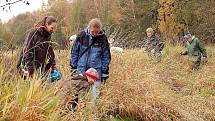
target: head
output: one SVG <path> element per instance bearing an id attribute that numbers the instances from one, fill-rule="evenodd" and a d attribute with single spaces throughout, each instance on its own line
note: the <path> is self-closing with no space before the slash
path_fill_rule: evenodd
<path id="1" fill-rule="evenodd" d="M 185 35 L 184 38 L 186 41 L 191 42 L 192 42 L 192 34 L 189 33 Z"/>
<path id="2" fill-rule="evenodd" d="M 92 68 L 88 69 L 85 73 L 86 78 L 87 77 L 89 83 L 92 84 L 99 79 L 99 75 L 96 69 Z"/>
<path id="3" fill-rule="evenodd" d="M 44 17 L 41 21 L 37 23 L 35 27 L 38 28 L 44 27 L 49 33 L 53 33 L 55 29 L 57 24 L 57 20 L 52 16 L 46 16 L 48 17 Z"/>
<path id="4" fill-rule="evenodd" d="M 147 28 L 146 33 L 147 33 L 147 37 L 149 37 L 149 38 L 153 36 L 154 34 L 154 30 L 151 28 Z"/>
<path id="5" fill-rule="evenodd" d="M 100 31 L 102 30 L 102 26 L 101 22 L 98 18 L 94 18 L 96 19 L 93 19 L 89 22 L 88 27 L 90 29 L 92 36 L 97 36 Z"/>

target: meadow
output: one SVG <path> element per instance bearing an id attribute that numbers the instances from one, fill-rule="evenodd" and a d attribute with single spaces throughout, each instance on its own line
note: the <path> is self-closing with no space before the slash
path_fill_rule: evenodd
<path id="1" fill-rule="evenodd" d="M 69 64 L 70 54 L 70 50 L 63 50 L 59 53 L 58 51 L 55 52 L 57 59 L 57 64 L 62 74 L 62 80 L 51 84 L 47 83 L 41 83 L 42 81 L 35 78 L 28 80 L 24 80 L 20 78 L 16 70 L 16 65 L 18 58 L 18 50 L 12 54 L 8 52 L 1 53 L 0 57 L 0 121 L 91 121 L 95 120 L 102 121 L 134 121 L 132 120 L 142 121 L 211 121 L 215 120 L 215 50 L 213 46 L 207 47 L 208 57 L 208 62 L 201 66 L 200 70 L 194 71 L 190 70 L 191 63 L 187 58 L 178 54 L 184 49 L 178 46 L 174 47 L 166 45 L 162 61 L 158 63 L 151 59 L 140 49 L 134 49 L 126 50 L 121 53 L 112 53 L 112 58 L 110 70 L 110 77 L 102 87 L 102 90 L 100 98 L 95 107 L 90 100 L 90 93 L 85 96 L 80 102 L 76 111 L 65 112 L 59 105 L 59 101 L 56 95 L 60 83 L 70 76 L 70 69 Z"/>

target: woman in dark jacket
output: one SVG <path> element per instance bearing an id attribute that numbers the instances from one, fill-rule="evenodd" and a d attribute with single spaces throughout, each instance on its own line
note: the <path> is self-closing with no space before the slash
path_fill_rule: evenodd
<path id="1" fill-rule="evenodd" d="M 41 69 L 40 72 L 44 73 L 51 68 L 52 65 L 55 65 L 55 56 L 51 43 L 51 35 L 56 27 L 57 22 L 55 18 L 51 16 L 47 16 L 49 17 L 44 17 L 41 21 L 37 23 L 34 29 L 30 30 L 26 36 L 24 46 L 22 51 L 20 57 L 17 67 L 17 68 L 21 68 L 25 73 L 26 76 L 32 77 L 35 71 Z"/>

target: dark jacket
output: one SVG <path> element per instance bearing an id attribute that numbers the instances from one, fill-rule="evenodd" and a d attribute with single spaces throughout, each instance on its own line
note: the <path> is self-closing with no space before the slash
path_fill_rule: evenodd
<path id="1" fill-rule="evenodd" d="M 59 85 L 59 89 L 57 95 L 58 96 L 60 100 L 60 105 L 64 108 L 68 108 L 64 106 L 68 105 L 67 104 L 73 101 L 76 101 L 74 102 L 78 103 L 78 100 L 89 90 L 90 86 L 87 80 L 87 77 L 85 76 L 76 75 L 72 77 L 70 77 L 64 81 Z"/>
<path id="2" fill-rule="evenodd" d="M 85 71 L 90 68 L 94 68 L 98 71 L 100 79 L 98 80 L 102 80 L 102 73 L 108 74 L 109 72 L 109 66 L 111 58 L 110 49 L 106 35 L 105 36 L 104 31 L 101 31 L 98 36 L 95 37 L 91 36 L 89 29 L 86 29 L 78 34 L 76 42 L 75 42 L 71 51 L 71 61 L 70 65 L 72 69 L 77 69 L 77 73 L 80 74 L 84 74 Z M 88 47 L 92 42 L 93 44 L 82 56 L 82 54 Z"/>
<path id="3" fill-rule="evenodd" d="M 153 35 L 153 36 L 149 38 L 149 37 L 146 38 L 144 44 L 144 46 L 147 52 L 151 52 L 153 49 L 155 52 L 159 52 L 162 51 L 164 47 L 164 43 L 160 38 L 158 35 Z"/>
<path id="4" fill-rule="evenodd" d="M 45 28 L 40 28 L 38 29 L 34 29 L 30 30 L 26 36 L 23 50 L 22 50 L 19 61 L 17 66 L 18 68 L 21 64 L 29 71 L 34 71 L 32 70 L 37 69 L 40 67 L 46 66 L 45 67 L 47 71 L 51 66 L 51 65 L 55 65 L 55 55 L 50 41 L 51 37 L 51 33 L 47 32 Z M 49 61 L 48 62 L 48 63 L 45 62 Z"/>

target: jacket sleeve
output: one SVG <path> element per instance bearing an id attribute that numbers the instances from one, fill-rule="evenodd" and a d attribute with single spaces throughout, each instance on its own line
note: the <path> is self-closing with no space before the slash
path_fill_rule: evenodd
<path id="1" fill-rule="evenodd" d="M 49 70 L 50 69 L 52 65 L 56 65 L 55 56 L 53 48 L 51 42 L 48 48 L 48 51 L 49 61 L 45 66 L 45 72 Z"/>
<path id="2" fill-rule="evenodd" d="M 17 66 L 17 69 L 19 69 L 22 63 L 23 57 L 23 48 L 20 53 L 19 59 L 18 60 L 16 68 Z"/>
<path id="3" fill-rule="evenodd" d="M 106 36 L 104 38 L 104 45 L 102 47 L 102 54 L 101 58 L 102 62 L 102 73 L 107 74 L 109 74 L 109 66 L 111 59 L 110 47 Z"/>
<path id="4" fill-rule="evenodd" d="M 71 69 L 77 69 L 77 65 L 79 57 L 80 43 L 80 36 L 78 35 L 71 49 L 71 54 L 70 65 Z"/>
<path id="5" fill-rule="evenodd" d="M 36 39 L 34 35 L 35 35 L 36 31 L 30 31 L 27 35 L 25 41 L 24 53 L 23 53 L 25 64 L 27 68 L 28 71 L 33 71 L 34 69 L 34 60 L 35 52 L 34 54 L 35 46 Z"/>
<path id="6" fill-rule="evenodd" d="M 55 60 L 55 56 L 53 48 L 51 42 L 48 50 L 49 56 L 49 64 L 50 62 L 53 66 L 54 65 L 56 64 Z"/>
<path id="7" fill-rule="evenodd" d="M 157 41 L 156 47 L 157 48 L 155 48 L 157 52 L 162 51 L 164 47 L 164 43 L 161 39 L 160 37 L 157 37 L 156 43 Z"/>
<path id="8" fill-rule="evenodd" d="M 143 46 L 142 44 L 141 48 L 145 48 L 146 47 L 147 39 L 145 37 L 143 40 Z"/>
<path id="9" fill-rule="evenodd" d="M 207 57 L 207 55 L 205 47 L 203 43 L 198 40 L 199 45 L 198 43 L 198 45 L 201 52 L 203 56 L 203 57 Z"/>

